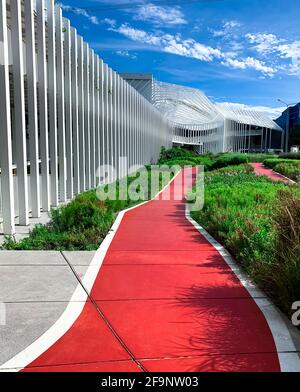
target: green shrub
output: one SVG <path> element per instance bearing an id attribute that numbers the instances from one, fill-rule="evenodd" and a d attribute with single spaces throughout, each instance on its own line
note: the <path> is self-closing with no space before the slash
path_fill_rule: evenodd
<path id="1" fill-rule="evenodd" d="M 279 158 L 285 159 L 296 160 L 300 160 L 300 153 L 283 153 L 279 155 Z"/>
<path id="2" fill-rule="evenodd" d="M 298 182 L 300 177 L 300 161 L 294 161 L 294 163 L 289 163 L 283 162 L 276 165 L 274 169 L 277 172 L 293 180 L 294 181 Z"/>
<path id="3" fill-rule="evenodd" d="M 278 158 L 278 155 L 267 153 L 249 153 L 247 154 L 246 154 L 248 158 L 248 162 L 255 162 L 262 163 L 267 159 L 273 159 Z"/>
<path id="4" fill-rule="evenodd" d="M 273 169 L 275 168 L 275 166 L 281 163 L 295 163 L 295 161 L 293 160 L 288 159 L 272 158 L 273 159 L 268 159 L 264 160 L 263 164 L 267 167 Z"/>
<path id="5" fill-rule="evenodd" d="M 164 162 L 163 165 L 170 166 L 168 167 L 177 166 L 183 167 L 186 166 L 195 166 L 196 164 L 194 160 L 184 159 L 175 159 L 173 160 L 169 160 Z"/>
<path id="6" fill-rule="evenodd" d="M 282 190 L 277 193 L 276 200 L 274 204 L 274 212 L 272 216 L 275 233 L 274 248 L 274 256 L 267 262 L 261 263 L 257 265 L 253 272 L 256 279 L 264 289 L 274 300 L 279 307 L 290 316 L 292 303 L 299 300 L 300 296 L 300 197 L 290 190 Z"/>
<path id="7" fill-rule="evenodd" d="M 189 160 L 190 157 L 194 157 L 197 155 L 192 151 L 188 150 L 184 148 L 176 147 L 174 147 L 170 149 L 165 149 L 165 147 L 162 147 L 160 153 L 160 157 L 158 163 L 159 164 L 163 164 L 167 161 L 180 160 L 185 160 L 185 159 Z"/>
<path id="8" fill-rule="evenodd" d="M 234 165 L 236 165 L 248 163 L 248 159 L 247 155 L 243 154 L 225 154 L 216 158 L 210 168 L 211 170 L 229 166 Z"/>

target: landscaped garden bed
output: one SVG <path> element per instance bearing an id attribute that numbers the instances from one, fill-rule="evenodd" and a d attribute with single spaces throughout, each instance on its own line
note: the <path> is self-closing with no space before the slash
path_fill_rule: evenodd
<path id="1" fill-rule="evenodd" d="M 292 303 L 300 299 L 300 189 L 296 186 L 290 186 L 280 182 L 273 182 L 266 177 L 253 175 L 250 171 L 245 172 L 244 164 L 240 166 L 212 171 L 205 174 L 205 202 L 203 210 L 192 213 L 192 217 L 231 252 L 233 256 L 249 274 L 254 280 L 275 302 L 285 313 L 290 314 Z"/>

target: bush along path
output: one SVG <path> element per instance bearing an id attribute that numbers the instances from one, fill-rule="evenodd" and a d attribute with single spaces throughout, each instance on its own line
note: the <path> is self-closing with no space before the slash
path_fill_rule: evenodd
<path id="1" fill-rule="evenodd" d="M 84 305 L 78 300 L 77 318 L 72 322 L 66 316 L 38 341 L 2 367 L 21 368 L 25 371 L 228 371 L 274 371 L 299 369 L 299 361 L 290 337 L 281 320 L 266 298 L 258 292 L 258 299 L 254 299 L 235 273 L 236 267 L 231 267 L 211 243 L 201 234 L 186 213 L 185 199 L 178 200 L 173 195 L 184 186 L 177 176 L 160 197 L 126 212 L 116 222 L 110 235 L 110 242 L 104 241 L 82 283 L 89 295 Z M 258 304 L 272 311 L 272 322 L 266 319 Z M 195 178 L 195 170 L 188 174 Z"/>

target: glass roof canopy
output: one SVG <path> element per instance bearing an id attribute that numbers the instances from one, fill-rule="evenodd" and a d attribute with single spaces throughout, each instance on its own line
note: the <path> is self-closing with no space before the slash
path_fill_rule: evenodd
<path id="1" fill-rule="evenodd" d="M 278 130 L 282 130 L 275 122 L 262 113 L 249 109 L 240 108 L 230 104 L 223 105 L 213 104 L 204 93 L 197 89 L 153 80 L 153 88 L 152 99 L 154 106 L 158 108 L 169 120 L 174 122 L 178 125 L 182 125 L 187 126 L 191 125 L 195 126 L 205 124 L 208 126 L 210 122 L 223 121 L 226 119 L 245 124 L 268 128 Z"/>

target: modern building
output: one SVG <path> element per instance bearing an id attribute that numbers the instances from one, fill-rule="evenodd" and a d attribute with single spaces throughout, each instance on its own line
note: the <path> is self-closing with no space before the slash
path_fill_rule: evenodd
<path id="1" fill-rule="evenodd" d="M 285 141 L 286 149 L 290 150 L 293 145 L 300 145 L 300 103 L 297 103 L 296 105 L 288 107 L 281 115 L 281 116 L 274 121 L 284 130 L 285 134 Z M 288 134 L 288 143 L 286 138 L 286 134 Z M 286 132 L 288 128 L 288 133 Z"/>
<path id="2" fill-rule="evenodd" d="M 278 117 L 275 121 L 281 128 L 285 130 L 286 129 L 287 119 L 291 130 L 295 125 L 300 125 L 300 103 L 297 103 L 297 104 L 288 108 L 282 113 L 280 117 Z"/>
<path id="3" fill-rule="evenodd" d="M 173 125 L 173 131 L 172 140 L 174 145 L 192 146 L 198 153 L 215 152 L 265 152 L 271 150 L 282 150 L 283 136 L 283 128 L 263 113 L 248 109 L 243 109 L 234 105 L 219 105 L 214 103 L 200 90 L 184 86 L 166 83 L 155 80 L 151 74 L 127 74 L 121 74 L 121 76 L 156 107 Z"/>

